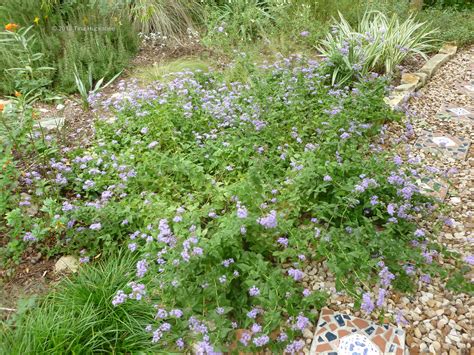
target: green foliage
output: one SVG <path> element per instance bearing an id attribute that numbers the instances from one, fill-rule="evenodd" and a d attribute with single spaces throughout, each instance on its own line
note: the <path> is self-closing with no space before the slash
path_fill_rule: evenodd
<path id="1" fill-rule="evenodd" d="M 130 303 L 124 307 L 114 308 L 111 303 L 113 297 L 116 291 L 130 280 L 130 275 L 133 271 L 135 260 L 129 254 L 119 253 L 111 256 L 94 266 L 82 267 L 78 275 L 63 280 L 56 286 L 46 299 L 42 300 L 37 306 L 30 306 L 26 312 L 21 312 L 12 327 L 2 323 L 2 330 L 0 337 L 0 352 L 13 354 L 68 353 L 103 353 L 107 352 L 126 353 L 141 351 L 159 351 L 157 347 L 152 346 L 144 329 L 148 320 L 148 315 L 153 308 L 148 309 L 137 303 Z"/>
<path id="2" fill-rule="evenodd" d="M 318 47 L 322 55 L 327 58 L 329 62 L 328 67 L 333 83 L 345 84 L 358 77 L 366 75 L 373 71 L 390 75 L 401 62 L 409 55 L 418 54 L 426 58 L 426 52 L 433 47 L 434 37 L 434 31 L 429 29 L 422 23 L 417 23 L 411 15 L 402 22 L 394 15 L 389 20 L 382 12 L 367 12 L 358 25 L 357 30 L 354 30 L 341 13 L 339 20 Z"/>
<path id="3" fill-rule="evenodd" d="M 130 20 L 129 14 L 125 8 L 116 6 L 112 1 L 90 1 L 85 2 L 70 0 L 64 2 L 32 0 L 7 0 L 2 6 L 0 12 L 0 22 L 5 24 L 9 22 L 18 24 L 21 28 L 33 25 L 28 35 L 35 36 L 36 41 L 28 47 L 29 51 L 40 57 L 35 59 L 42 67 L 53 67 L 57 70 L 45 73 L 38 79 L 27 78 L 21 82 L 29 87 L 46 87 L 60 92 L 71 93 L 77 90 L 73 69 L 77 67 L 80 78 L 83 82 L 88 80 L 89 72 L 92 72 L 93 81 L 97 81 L 102 78 L 110 79 L 117 73 L 124 69 L 133 54 L 137 52 L 139 40 L 138 34 Z M 24 78 L 7 76 L 6 73 L 0 73 L 0 91 L 9 94 L 17 87 L 16 81 Z M 17 66 L 15 60 L 18 56 L 14 52 L 10 52 L 0 58 L 0 66 L 7 68 L 13 68 Z"/>
<path id="4" fill-rule="evenodd" d="M 52 75 L 54 68 L 50 67 L 42 66 L 44 54 L 34 50 L 37 39 L 32 31 L 33 26 L 26 28 L 21 28 L 17 31 L 9 31 L 5 30 L 0 32 L 0 57 L 4 63 L 3 72 L 0 77 L 5 79 L 2 85 L 4 90 L 11 95 L 15 90 L 21 93 L 34 92 L 40 91 L 50 84 Z"/>
<path id="5" fill-rule="evenodd" d="M 171 39 L 184 37 L 188 32 L 188 30 L 194 28 L 195 21 L 202 16 L 202 11 L 200 3 L 194 0 L 176 0 L 172 1 L 166 0 L 126 0 L 123 5 L 129 8 L 130 14 L 139 31 L 146 34 L 151 33 L 158 33 Z"/>
<path id="6" fill-rule="evenodd" d="M 88 75 L 88 81 L 84 82 L 81 80 L 80 75 L 76 66 L 74 68 L 74 76 L 76 84 L 77 90 L 81 97 L 84 106 L 86 109 L 89 105 L 88 100 L 89 95 L 93 95 L 98 93 L 101 90 L 105 88 L 111 84 L 122 72 L 117 73 L 113 78 L 103 85 L 104 78 L 99 79 L 94 86 L 93 79 L 92 68 L 93 67 L 89 66 Z"/>
<path id="7" fill-rule="evenodd" d="M 0 172 L 1 170 L 0 179 L 0 233 L 4 233 L 5 231 L 3 226 L 5 226 L 5 222 L 4 217 L 7 211 L 10 209 L 13 198 L 11 191 L 15 189 L 17 185 L 18 171 L 15 165 L 14 159 L 10 148 L 5 145 L 0 136 Z M 2 115 L 0 112 L 0 116 Z"/>
<path id="8" fill-rule="evenodd" d="M 456 9 L 472 9 L 474 6 L 474 2 L 471 0 L 425 0 L 424 2 L 424 6 L 427 7 L 441 7 L 439 8 L 453 7 Z"/>
<path id="9" fill-rule="evenodd" d="M 171 80 L 174 76 L 173 74 L 182 72 L 187 71 L 197 72 L 198 71 L 203 72 L 207 72 L 209 69 L 209 64 L 205 61 L 199 58 L 188 57 L 190 58 L 182 58 L 163 63 L 156 63 L 150 66 L 137 68 L 134 74 L 139 78 L 147 82 L 151 82 L 159 80 L 162 81 Z"/>
<path id="10" fill-rule="evenodd" d="M 360 305 L 360 294 L 382 287 L 410 291 L 418 274 L 443 275 L 439 264 L 426 262 L 424 253 L 431 253 L 436 246 L 427 230 L 420 230 L 411 218 L 418 218 L 436 227 L 439 210 L 431 210 L 432 200 L 420 193 L 414 182 L 419 178 L 415 161 L 404 166 L 377 148 L 375 137 L 384 121 L 399 118 L 384 103 L 386 82 L 368 78 L 350 88 L 338 89 L 327 85 L 317 62 L 296 57 L 259 67 L 240 58 L 248 73 L 247 82 L 229 81 L 226 74 L 214 73 L 176 74 L 171 81 L 142 89 L 132 85 L 117 94 L 121 99 L 99 102 L 100 95 L 91 96 L 92 106 L 113 110 L 118 120 L 114 123 L 98 122 L 94 144 L 58 156 L 28 188 L 36 193 L 29 201 L 38 204 L 41 213 L 29 219 L 21 218 L 27 207 L 19 206 L 6 213 L 11 242 L 2 254 L 10 257 L 29 244 L 46 253 L 81 251 L 82 257 L 92 259 L 95 255 L 127 245 L 137 255 L 135 271 L 117 271 L 116 281 L 100 280 L 108 304 L 100 315 L 118 331 L 128 331 L 128 326 L 115 323 L 116 314 L 132 307 L 143 309 L 142 330 L 129 330 L 142 337 L 144 324 L 151 323 L 148 341 L 166 322 L 172 330 L 158 332 L 158 344 L 166 351 L 179 351 L 179 339 L 187 345 L 208 343 L 220 351 L 226 351 L 235 338 L 234 327 L 248 330 L 256 321 L 264 330 L 257 336 L 285 332 L 291 341 L 298 338 L 302 329 L 295 325 L 297 316 L 315 322 L 315 310 L 325 302 L 326 292 L 312 291 L 300 281 L 309 266 L 324 263 L 335 276 L 337 290 L 349 294 Z M 83 303 L 84 317 L 77 319 L 77 327 L 85 328 L 73 337 L 53 328 L 52 335 L 37 334 L 46 348 L 59 349 L 59 344 L 84 344 L 82 349 L 103 350 L 103 345 L 98 345 L 83 322 L 95 324 L 97 317 L 93 306 Z M 189 330 L 189 322 L 196 321 L 207 328 L 209 340 Z M 271 342 L 267 345 L 273 352 L 282 352 L 289 342 Z M 391 285 L 383 282 L 383 269 L 397 279 Z M 166 316 L 154 318 L 153 304 L 164 311 Z M 114 342 L 110 349 L 125 351 L 126 347 Z M 180 309 L 182 317 L 169 316 L 171 309 Z M 258 346 L 251 342 L 245 351 L 258 351 Z M 101 323 L 95 328 L 100 336 L 105 325 Z M 38 328 L 34 323 L 25 323 L 25 328 Z M 45 341 L 57 337 L 68 342 Z M 16 343 L 31 344 L 31 339 Z M 65 293 L 71 300 L 78 296 Z"/>
<path id="11" fill-rule="evenodd" d="M 426 22 L 432 30 L 433 29 L 437 28 L 441 30 L 437 32 L 436 37 L 439 41 L 446 42 L 453 42 L 460 46 L 467 45 L 474 43 L 474 12 L 471 10 L 463 10 L 458 11 L 450 8 L 442 9 L 434 7 L 436 8 L 428 8 L 416 14 L 418 20 Z"/>

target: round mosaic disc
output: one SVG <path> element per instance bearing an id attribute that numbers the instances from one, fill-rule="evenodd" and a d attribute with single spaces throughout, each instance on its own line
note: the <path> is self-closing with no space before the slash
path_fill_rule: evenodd
<path id="1" fill-rule="evenodd" d="M 365 336 L 361 334 L 354 333 L 346 336 L 341 339 L 337 351 L 339 355 L 381 355 L 381 353 L 377 347 L 370 339 Z"/>

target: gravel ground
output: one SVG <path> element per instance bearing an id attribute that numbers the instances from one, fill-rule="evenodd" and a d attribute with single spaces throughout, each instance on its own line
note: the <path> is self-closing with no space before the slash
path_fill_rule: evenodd
<path id="1" fill-rule="evenodd" d="M 454 226 L 444 228 L 437 239 L 450 250 L 465 256 L 474 254 L 474 157 L 472 145 L 466 159 L 462 161 L 416 149 L 413 144 L 423 130 L 448 133 L 453 136 L 467 137 L 474 143 L 474 124 L 470 121 L 445 120 L 435 117 L 442 105 L 469 106 L 474 107 L 474 100 L 459 90 L 459 84 L 474 80 L 474 45 L 460 51 L 431 78 L 426 86 L 414 95 L 408 103 L 407 118 L 413 127 L 414 134 L 408 139 L 404 141 L 400 139 L 406 131 L 405 124 L 391 124 L 388 130 L 389 141 L 395 144 L 400 151 L 421 157 L 426 164 L 444 171 L 454 168 L 458 171 L 449 178 L 450 186 L 446 201 L 451 209 L 450 215 L 455 221 Z M 474 298 L 469 295 L 450 291 L 436 278 L 430 284 L 420 283 L 415 294 L 405 295 L 395 293 L 391 294 L 386 311 L 386 318 L 395 320 L 400 309 L 406 322 L 397 325 L 407 330 L 406 343 L 409 354 L 429 353 L 439 355 L 474 354 L 474 334 L 473 330 L 474 308 Z M 331 309 L 365 318 L 377 319 L 358 312 L 351 312 L 354 306 L 351 299 L 335 292 L 333 276 L 327 271 L 327 266 L 323 264 L 310 266 L 305 272 L 306 276 L 304 280 L 313 290 L 324 289 L 329 290 L 332 295 L 329 306 Z M 307 331 L 304 335 L 307 343 L 306 354 L 312 341 L 312 332 Z M 444 260 L 440 257 L 437 259 L 451 269 L 456 267 L 448 260 Z M 472 268 L 467 277 L 474 282 L 474 272 Z"/>

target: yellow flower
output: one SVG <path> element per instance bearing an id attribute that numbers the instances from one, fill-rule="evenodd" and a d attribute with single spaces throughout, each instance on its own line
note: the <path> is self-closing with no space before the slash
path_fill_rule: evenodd
<path id="1" fill-rule="evenodd" d="M 14 95 L 16 96 L 14 97 L 19 97 L 23 95 L 19 92 L 17 91 L 15 91 Z"/>
<path id="2" fill-rule="evenodd" d="M 37 16 L 36 16 L 33 22 L 37 25 L 39 24 L 40 18 Z"/>

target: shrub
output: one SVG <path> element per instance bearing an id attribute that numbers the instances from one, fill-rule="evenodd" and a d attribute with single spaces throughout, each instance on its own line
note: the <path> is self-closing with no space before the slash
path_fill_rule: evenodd
<path id="1" fill-rule="evenodd" d="M 428 30 L 424 23 L 417 23 L 411 15 L 401 23 L 394 14 L 389 20 L 382 12 L 367 12 L 362 19 L 355 31 L 340 13 L 340 21 L 334 25 L 333 29 L 326 37 L 318 48 L 323 56 L 327 59 L 332 78 L 332 83 L 338 83 L 342 85 L 358 77 L 366 75 L 372 71 L 391 75 L 398 65 L 409 55 L 418 54 L 426 58 L 426 52 L 433 47 L 434 40 L 434 30 Z"/>
<path id="2" fill-rule="evenodd" d="M 474 6 L 474 2 L 471 0 L 425 0 L 424 2 L 424 6 L 427 7 L 440 7 L 444 8 L 449 7 L 453 7 L 457 9 L 472 9 Z"/>
<path id="3" fill-rule="evenodd" d="M 119 83 L 121 90 L 114 98 L 102 101 L 99 93 L 89 99 L 94 108 L 115 112 L 117 119 L 114 123 L 98 122 L 96 144 L 87 148 L 82 147 L 50 162 L 37 181 L 24 174 L 31 191 L 42 189 L 41 215 L 27 220 L 20 219 L 24 207 L 20 206 L 6 215 L 15 239 L 51 251 L 52 245 L 59 250 L 83 250 L 83 259 L 123 244 L 137 257 L 136 270 L 110 285 L 116 294 L 106 310 L 112 318 L 124 306 L 143 307 L 149 315 L 149 340 L 166 351 L 182 351 L 183 346 L 224 351 L 237 346 L 251 352 L 266 347 L 275 352 L 299 351 L 301 331 L 316 319 L 315 310 L 324 303 L 326 292 L 312 289 L 306 274 L 309 266 L 326 264 L 336 277 L 336 288 L 353 296 L 358 307 L 363 293 L 367 302 L 377 291 L 390 292 L 393 288 L 407 290 L 419 275 L 424 280 L 441 271 L 431 259 L 440 250 L 431 241 L 431 228 L 443 222 L 431 199 L 421 194 L 416 182 L 424 172 L 418 171 L 417 162 L 384 153 L 374 139 L 383 121 L 399 117 L 384 104 L 385 81 L 368 77 L 352 89 L 328 87 L 317 62 L 294 57 L 253 69 L 246 83 L 239 82 L 225 83 L 219 74 L 183 73 L 168 83 L 159 83 L 143 89 Z M 383 313 L 383 298 L 376 309 Z M 235 344 L 237 334 L 246 334 Z"/>
<path id="4" fill-rule="evenodd" d="M 126 7 L 128 7 L 133 20 L 139 31 L 146 34 L 153 33 L 157 33 L 168 38 L 180 38 L 186 36 L 188 29 L 195 28 L 195 21 L 202 16 L 202 10 L 199 2 L 191 0 L 176 0 L 172 1 L 166 0 L 128 0 L 124 2 Z"/>
<path id="5" fill-rule="evenodd" d="M 37 39 L 31 30 L 33 26 L 32 27 L 1 31 L 0 34 L 0 56 L 4 65 L 3 72 L 0 76 L 6 78 L 2 85 L 5 92 L 12 94 L 16 91 L 25 94 L 29 92 L 34 92 L 41 91 L 50 84 L 55 69 L 51 67 L 43 66 L 44 60 L 44 54 L 34 50 Z M 12 23 L 10 25 L 14 27 L 19 25 Z"/>
<path id="6" fill-rule="evenodd" d="M 474 12 L 471 10 L 458 11 L 450 8 L 442 9 L 436 8 L 428 8 L 416 14 L 418 20 L 426 22 L 430 29 L 439 28 L 443 30 L 437 32 L 436 37 L 441 42 L 453 42 L 460 46 L 466 45 L 474 43 Z"/>
<path id="7" fill-rule="evenodd" d="M 37 62 L 37 66 L 52 67 L 57 70 L 42 74 L 40 82 L 31 80 L 22 80 L 23 85 L 46 87 L 61 92 L 70 93 L 76 91 L 74 72 L 74 67 L 77 67 L 82 81 L 86 81 L 91 70 L 94 81 L 103 78 L 110 79 L 124 68 L 133 54 L 137 52 L 139 40 L 138 34 L 129 20 L 129 14 L 124 8 L 117 7 L 114 2 L 104 1 L 79 2 L 72 0 L 62 2 L 54 1 L 26 0 L 6 0 L 0 10 L 0 23 L 5 24 L 10 22 L 18 24 L 20 28 L 33 26 L 27 35 L 36 37 L 36 41 L 28 47 L 31 52 L 42 56 Z M 0 74 L 0 90 L 7 94 L 12 94 L 12 89 L 19 90 L 17 81 L 22 78 L 13 77 L 3 70 Z M 12 52 L 0 57 L 0 67 L 9 68 L 15 67 L 15 57 Z M 4 52 L 9 48 L 5 47 Z"/>

